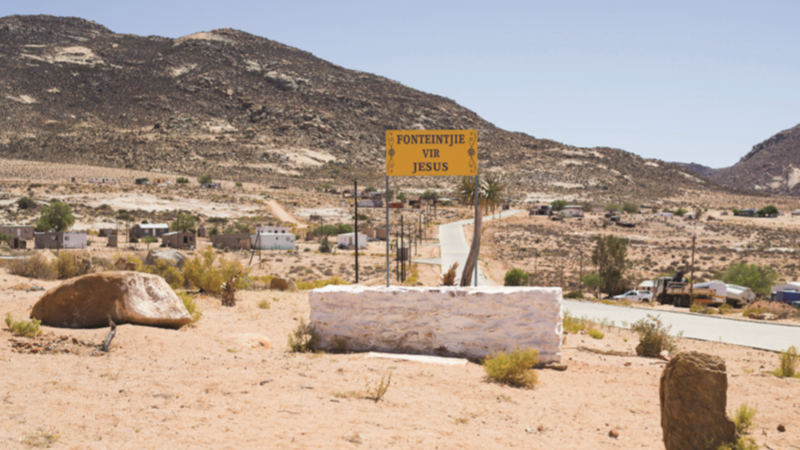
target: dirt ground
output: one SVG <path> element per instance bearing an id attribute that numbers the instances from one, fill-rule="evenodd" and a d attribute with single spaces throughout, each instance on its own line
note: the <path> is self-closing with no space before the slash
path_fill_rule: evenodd
<path id="1" fill-rule="evenodd" d="M 603 356 L 578 349 L 582 347 L 632 352 L 638 339 L 626 330 L 605 329 L 605 339 L 595 340 L 586 335 L 568 335 L 563 350 L 567 371 L 539 370 L 539 385 L 533 390 L 517 389 L 488 382 L 480 365 L 446 366 L 396 360 L 367 359 L 364 354 L 293 354 L 286 350 L 287 337 L 300 320 L 309 320 L 307 294 L 266 291 L 242 292 L 237 307 L 223 308 L 215 297 L 198 297 L 203 317 L 197 324 L 177 331 L 129 325 L 119 326 L 110 354 L 92 357 L 89 345 L 76 346 L 70 354 L 29 354 L 12 352 L 10 331 L 0 329 L 0 399 L 0 448 L 27 448 L 52 442 L 53 448 L 79 449 L 122 448 L 439 448 L 443 449 L 478 448 L 584 449 L 589 448 L 663 449 L 657 388 L 664 361 L 637 357 Z M 729 377 L 728 410 L 745 403 L 757 407 L 755 439 L 776 449 L 795 448 L 800 439 L 798 391 L 800 380 L 779 379 L 764 374 L 778 365 L 776 354 L 716 343 L 681 340 L 679 347 L 718 355 L 726 359 Z M 26 279 L 3 274 L 0 278 L 0 310 L 24 317 L 41 294 L 13 289 Z M 91 343 L 101 343 L 109 329 L 77 330 L 44 327 L 45 334 Z M 391 384 L 382 402 L 363 399 L 365 389 L 391 373 Z M 273 348 L 244 345 L 241 335 L 257 334 L 270 340 Z M 269 301 L 269 310 L 256 307 L 260 300 Z M 611 428 L 620 432 L 619 439 L 607 436 Z M 49 288 L 58 282 L 36 282 Z M 779 424 L 786 426 L 786 433 L 776 431 Z"/>

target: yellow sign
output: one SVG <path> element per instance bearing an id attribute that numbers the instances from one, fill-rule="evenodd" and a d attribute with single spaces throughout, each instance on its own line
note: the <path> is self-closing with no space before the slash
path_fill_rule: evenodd
<path id="1" fill-rule="evenodd" d="M 386 175 L 391 176 L 474 176 L 478 174 L 478 160 L 477 131 L 473 130 L 391 130 L 386 132 Z"/>

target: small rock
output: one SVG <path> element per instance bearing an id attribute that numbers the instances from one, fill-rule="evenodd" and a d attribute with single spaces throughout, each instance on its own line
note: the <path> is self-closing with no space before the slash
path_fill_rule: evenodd
<path id="1" fill-rule="evenodd" d="M 619 433 L 617 430 L 613 429 L 612 428 L 609 432 L 609 437 L 615 438 L 615 439 L 619 437 Z"/>
<path id="2" fill-rule="evenodd" d="M 779 424 L 777 428 L 778 431 L 781 432 L 785 432 L 786 430 L 785 426 L 781 424 Z"/>
<path id="3" fill-rule="evenodd" d="M 566 364 L 563 364 L 551 363 L 544 366 L 546 369 L 550 369 L 560 371 L 566 371 L 568 367 Z"/>
<path id="4" fill-rule="evenodd" d="M 631 362 L 625 362 L 624 366 L 627 367 L 631 366 Z"/>
<path id="5" fill-rule="evenodd" d="M 665 350 L 662 350 L 659 356 L 661 360 L 668 361 L 670 360 L 670 356 L 669 351 Z"/>

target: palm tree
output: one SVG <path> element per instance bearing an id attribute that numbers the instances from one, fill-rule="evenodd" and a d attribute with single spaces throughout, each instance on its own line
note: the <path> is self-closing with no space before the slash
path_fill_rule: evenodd
<path id="1" fill-rule="evenodd" d="M 488 174 L 482 180 L 478 179 L 478 205 L 476 221 L 476 227 L 478 231 L 471 247 L 469 255 L 463 270 L 461 279 L 460 286 L 470 286 L 472 283 L 472 277 L 477 261 L 476 257 L 480 249 L 481 230 L 482 226 L 483 214 L 488 211 L 494 212 L 497 207 L 503 203 L 502 194 L 506 188 L 506 184 L 501 177 L 495 174 Z M 471 177 L 463 177 L 460 182 L 456 190 L 456 194 L 462 203 L 475 207 L 475 178 Z"/>

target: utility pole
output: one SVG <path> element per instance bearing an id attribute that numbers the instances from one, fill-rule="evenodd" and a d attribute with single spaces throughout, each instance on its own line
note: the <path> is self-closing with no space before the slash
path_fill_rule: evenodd
<path id="1" fill-rule="evenodd" d="M 694 261 L 695 251 L 696 235 L 692 235 L 692 245 L 691 264 L 691 268 L 690 291 L 690 300 L 689 305 L 691 308 L 691 304 L 694 300 L 693 292 L 694 278 Z"/>
<path id="2" fill-rule="evenodd" d="M 584 289 L 583 288 L 582 279 L 582 256 L 583 252 L 579 250 L 579 276 L 579 282 L 580 290 Z"/>
<path id="3" fill-rule="evenodd" d="M 406 277 L 405 276 L 405 259 L 406 253 L 405 255 L 404 238 L 404 218 L 401 214 L 401 221 L 400 244 L 400 250 L 397 255 L 403 255 L 397 259 L 400 259 L 401 269 L 401 282 L 405 282 Z"/>
<path id="4" fill-rule="evenodd" d="M 358 275 L 359 270 L 358 259 L 359 248 L 358 237 L 358 211 L 357 178 L 354 182 L 354 194 L 355 204 L 354 227 L 355 256 L 355 284 L 358 284 L 359 280 Z"/>

